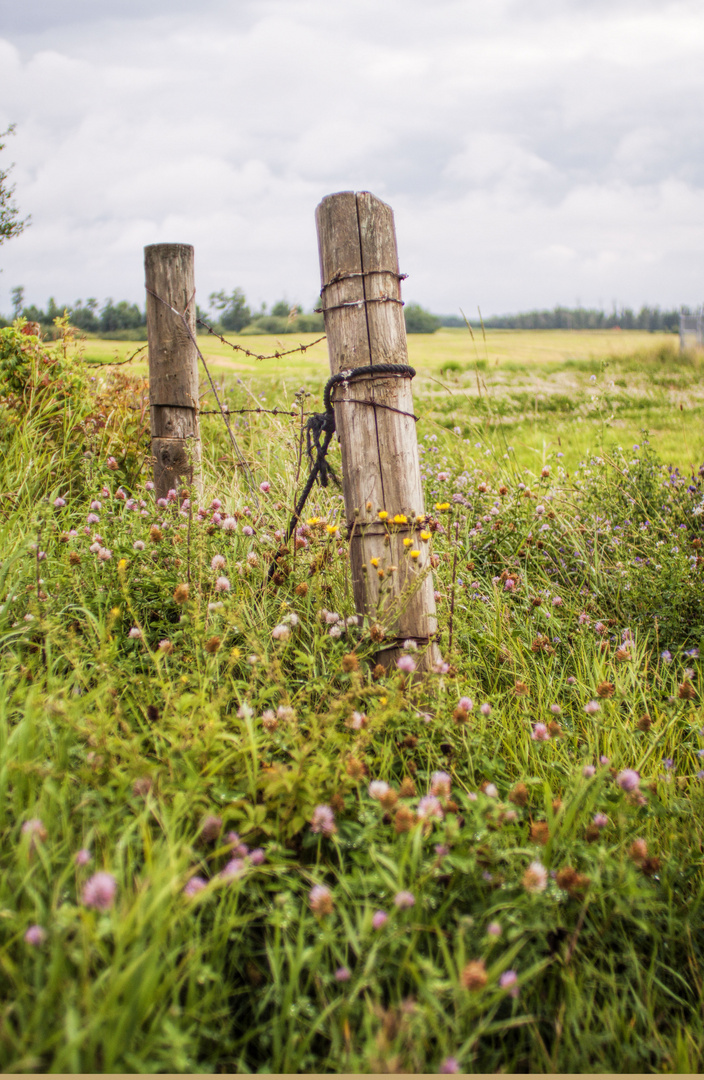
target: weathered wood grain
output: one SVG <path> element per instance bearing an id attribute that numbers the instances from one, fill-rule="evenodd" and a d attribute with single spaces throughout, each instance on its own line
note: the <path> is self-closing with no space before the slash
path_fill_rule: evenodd
<path id="1" fill-rule="evenodd" d="M 430 667 L 441 659 L 432 638 L 437 630 L 433 582 L 427 543 L 420 540 L 419 520 L 424 513 L 416 432 L 413 414 L 411 380 L 389 374 L 382 377 L 360 376 L 335 388 L 333 396 L 337 432 L 340 445 L 353 587 L 357 612 L 386 631 L 378 659 L 388 666 L 399 656 L 403 640 L 414 639 L 424 651 L 418 668 Z M 343 192 L 326 197 L 316 209 L 322 290 L 322 304 L 332 373 L 383 363 L 407 364 L 406 332 L 401 303 L 398 261 L 392 209 L 370 193 Z M 394 525 L 391 519 L 398 514 L 407 518 L 407 523 Z M 390 518 L 383 524 L 378 511 L 386 511 Z M 417 561 L 410 557 L 409 550 L 421 551 Z M 404 537 L 413 540 L 409 548 L 403 546 Z"/>
<path id="2" fill-rule="evenodd" d="M 198 418 L 198 359 L 196 349 L 181 318 L 170 307 L 185 313 L 190 329 L 195 337 L 195 319 L 194 248 L 188 244 L 158 244 L 145 247 L 145 270 L 150 392 L 150 410 L 155 489 L 158 497 L 165 497 L 168 491 L 184 483 L 200 486 L 200 440 Z"/>

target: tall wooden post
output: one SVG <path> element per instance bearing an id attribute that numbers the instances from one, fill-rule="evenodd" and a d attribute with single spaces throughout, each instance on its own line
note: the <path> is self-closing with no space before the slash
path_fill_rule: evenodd
<path id="1" fill-rule="evenodd" d="M 156 244 L 145 247 L 145 269 L 150 395 L 151 447 L 154 464 L 154 480 L 157 497 L 165 497 L 170 489 L 178 489 L 183 482 L 199 484 L 200 442 L 198 415 L 198 359 L 195 346 L 182 319 L 171 308 L 184 314 L 194 338 L 196 325 L 193 246 L 183 244 Z"/>
<path id="2" fill-rule="evenodd" d="M 433 583 L 427 542 L 420 538 L 424 508 L 410 378 L 398 374 L 374 375 L 372 370 L 335 387 L 333 395 L 336 428 L 341 448 L 344 494 L 356 612 L 385 631 L 377 659 L 388 668 L 399 657 L 404 641 L 414 639 L 419 648 L 418 670 L 427 669 L 441 659 L 433 637 L 437 629 Z M 376 364 L 408 364 L 394 223 L 391 208 L 368 192 L 343 192 L 325 197 L 316 210 L 322 289 L 321 293 L 332 374 Z"/>

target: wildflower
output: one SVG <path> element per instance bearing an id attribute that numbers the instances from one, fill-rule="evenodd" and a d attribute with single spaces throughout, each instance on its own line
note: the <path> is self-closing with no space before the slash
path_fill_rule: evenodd
<path id="1" fill-rule="evenodd" d="M 231 533 L 235 531 L 237 526 L 237 520 L 233 517 L 227 517 L 222 520 L 221 527 L 223 531 L 227 533 Z"/>
<path id="2" fill-rule="evenodd" d="M 334 625 L 329 628 L 327 635 L 335 639 L 341 637 L 342 633 L 342 627 L 339 625 Z"/>
<path id="3" fill-rule="evenodd" d="M 582 775 L 586 778 L 590 778 L 594 776 L 596 772 L 596 767 L 593 765 L 585 765 L 582 771 Z"/>
<path id="4" fill-rule="evenodd" d="M 174 601 L 178 604 L 183 604 L 188 600 L 189 592 L 189 585 L 185 583 L 181 583 L 176 586 L 173 596 Z"/>
<path id="5" fill-rule="evenodd" d="M 610 762 L 610 759 L 604 755 L 600 755 L 599 761 L 600 765 L 604 766 L 608 766 Z"/>
<path id="6" fill-rule="evenodd" d="M 325 885 L 316 885 L 309 891 L 309 900 L 310 906 L 313 912 L 318 918 L 332 913 L 334 909 L 334 904 L 331 891 Z"/>
<path id="7" fill-rule="evenodd" d="M 449 774 L 443 771 L 435 771 L 431 777 L 431 786 L 430 791 L 433 796 L 442 796 L 449 797 L 451 785 L 451 778 Z"/>
<path id="8" fill-rule="evenodd" d="M 380 800 L 389 792 L 390 788 L 388 784 L 384 781 L 378 780 L 373 780 L 368 787 L 368 792 L 371 798 L 376 800 Z"/>
<path id="9" fill-rule="evenodd" d="M 29 927 L 25 933 L 24 938 L 25 942 L 33 946 L 40 946 L 46 939 L 46 931 L 40 926 L 35 924 Z"/>
<path id="10" fill-rule="evenodd" d="M 416 667 L 415 662 L 411 656 L 405 653 L 404 655 L 400 656 L 396 662 L 397 668 L 404 673 L 411 673 L 415 671 Z"/>
<path id="11" fill-rule="evenodd" d="M 467 713 L 473 711 L 474 704 L 471 698 L 464 696 L 459 699 L 458 704 L 458 708 L 462 710 Z"/>
<path id="12" fill-rule="evenodd" d="M 438 1073 L 442 1074 L 454 1074 L 460 1072 L 460 1065 L 455 1057 L 450 1056 L 445 1058 L 439 1067 Z"/>
<path id="13" fill-rule="evenodd" d="M 593 816 L 593 823 L 596 828 L 599 829 L 605 828 L 608 824 L 609 819 L 608 819 L 607 815 L 602 812 L 599 812 Z"/>
<path id="14" fill-rule="evenodd" d="M 290 628 L 284 624 L 279 624 L 272 629 L 272 637 L 276 640 L 284 642 L 288 641 L 290 634 Z"/>
<path id="15" fill-rule="evenodd" d="M 349 981 L 351 977 L 351 973 L 349 969 L 345 966 L 341 966 L 334 972 L 334 977 L 337 982 L 345 982 Z"/>
<path id="16" fill-rule="evenodd" d="M 508 796 L 509 801 L 520 807 L 524 807 L 527 803 L 529 795 L 528 790 L 525 784 L 518 782 L 511 791 Z"/>
<path id="17" fill-rule="evenodd" d="M 229 591 L 231 586 L 228 578 L 224 576 L 220 576 L 216 579 L 215 586 L 215 591 L 220 593 Z"/>
<path id="18" fill-rule="evenodd" d="M 477 991 L 482 989 L 487 985 L 488 977 L 486 972 L 484 960 L 480 959 L 478 960 L 470 961 L 464 968 L 461 973 L 460 978 L 461 985 L 466 989 L 473 991 Z"/>
<path id="19" fill-rule="evenodd" d="M 514 691 L 517 696 L 528 696 L 529 690 L 527 685 L 524 681 L 516 680 L 514 687 Z"/>
<path id="20" fill-rule="evenodd" d="M 365 714 L 355 710 L 346 722 L 346 726 L 352 730 L 360 730 L 367 726 L 367 718 Z"/>
<path id="21" fill-rule="evenodd" d="M 563 601 L 561 597 L 557 596 L 554 596 L 551 602 L 553 607 L 557 607 L 562 605 Z"/>
<path id="22" fill-rule="evenodd" d="M 108 456 L 106 463 L 106 467 L 113 471 L 117 470 L 119 467 L 117 460 L 112 456 Z M 147 482 L 147 487 L 150 483 L 152 482 Z"/>
<path id="23" fill-rule="evenodd" d="M 639 863 L 648 857 L 648 851 L 646 841 L 642 839 L 636 839 L 631 845 L 629 849 L 629 856 L 634 863 Z"/>
<path id="24" fill-rule="evenodd" d="M 334 814 L 330 806 L 326 805 L 319 805 L 315 808 L 311 820 L 310 825 L 312 833 L 321 833 L 325 835 L 332 835 L 336 830 L 334 818 Z"/>
<path id="25" fill-rule="evenodd" d="M 420 820 L 424 820 L 434 817 L 442 820 L 443 812 L 439 801 L 436 796 L 431 794 L 423 797 L 420 801 L 417 810 L 417 816 Z"/>
<path id="26" fill-rule="evenodd" d="M 531 735 L 532 740 L 539 741 L 548 741 L 550 738 L 550 734 L 546 725 L 542 723 L 536 723 L 533 727 Z"/>
<path id="27" fill-rule="evenodd" d="M 140 551 L 144 550 L 145 546 L 144 542 L 142 540 L 138 540 L 134 542 L 133 547 L 134 550 Z"/>
<path id="28" fill-rule="evenodd" d="M 616 783 L 625 791 L 630 792 L 638 789 L 640 781 L 640 777 L 637 771 L 630 769 L 620 771 L 616 778 Z"/>
<path id="29" fill-rule="evenodd" d="M 167 639 L 163 639 L 159 642 L 158 647 L 159 651 L 164 654 L 172 654 L 174 647 L 171 641 Z"/>
<path id="30" fill-rule="evenodd" d="M 29 819 L 23 823 L 21 830 L 21 834 L 30 837 L 30 846 L 34 848 L 36 841 L 46 841 L 48 834 L 43 822 L 39 819 Z"/>
<path id="31" fill-rule="evenodd" d="M 498 790 L 493 783 L 485 783 L 482 787 L 483 792 L 487 797 L 494 798 L 498 797 Z"/>
<path id="32" fill-rule="evenodd" d="M 242 858 L 233 858 L 228 862 L 218 876 L 225 881 L 231 881 L 242 875 L 246 869 L 245 864 Z"/>
<path id="33" fill-rule="evenodd" d="M 576 677 L 572 676 L 569 676 L 566 681 L 568 686 L 572 686 L 576 684 Z"/>
<path id="34" fill-rule="evenodd" d="M 501 924 L 497 921 L 493 921 L 488 924 L 487 929 L 487 935 L 492 938 L 497 939 L 502 935 L 502 929 Z"/>
<path id="35" fill-rule="evenodd" d="M 512 997 L 516 998 L 519 992 L 518 981 L 518 974 L 513 970 L 507 970 L 500 976 L 499 985 L 502 989 L 507 990 Z"/>
<path id="36" fill-rule="evenodd" d="M 251 864 L 256 866 L 262 864 L 266 859 L 265 851 L 261 848 L 257 848 L 250 851 L 249 857 Z"/>
<path id="37" fill-rule="evenodd" d="M 104 871 L 98 871 L 85 884 L 82 894 L 82 901 L 85 906 L 94 908 L 100 911 L 106 911 L 110 909 L 114 902 L 117 889 L 117 884 L 113 875 Z"/>
<path id="38" fill-rule="evenodd" d="M 445 502 L 441 503 L 435 503 L 435 509 L 442 512 L 450 509 L 450 503 Z"/>
<path id="39" fill-rule="evenodd" d="M 142 630 L 138 627 L 133 627 L 129 630 L 128 637 L 132 639 L 142 639 Z"/>
<path id="40" fill-rule="evenodd" d="M 483 716 L 487 717 L 492 713 L 492 708 L 490 704 L 485 702 L 480 707 L 480 712 Z"/>
<path id="41" fill-rule="evenodd" d="M 414 549 L 408 552 L 410 558 L 414 560 L 414 561 L 419 559 L 421 553 L 420 550 Z"/>
<path id="42" fill-rule="evenodd" d="M 431 533 L 426 530 L 422 530 L 420 533 L 420 539 L 424 542 L 429 541 L 431 537 Z"/>
<path id="43" fill-rule="evenodd" d="M 205 842 L 214 841 L 219 835 L 222 828 L 222 819 L 216 815 L 206 815 L 201 823 L 200 830 L 200 836 Z"/>
<path id="44" fill-rule="evenodd" d="M 66 506 L 66 502 L 62 497 L 57 497 L 53 504 L 55 508 L 61 508 Z"/>
<path id="45" fill-rule="evenodd" d="M 260 491 L 266 495 L 270 490 L 270 483 L 267 481 L 265 481 L 260 484 Z"/>
<path id="46" fill-rule="evenodd" d="M 394 897 L 394 904 L 401 910 L 407 909 L 415 905 L 415 897 L 410 891 L 402 890 L 397 893 Z"/>
<path id="47" fill-rule="evenodd" d="M 546 868 L 537 860 L 530 863 L 522 879 L 522 883 L 527 892 L 536 893 L 542 892 L 547 888 L 548 876 Z"/>
<path id="48" fill-rule="evenodd" d="M 192 876 L 183 888 L 183 894 L 188 897 L 192 897 L 207 887 L 207 882 L 205 879 L 199 876 Z"/>
<path id="49" fill-rule="evenodd" d="M 224 556 L 220 554 L 216 554 L 212 559 L 210 564 L 213 571 L 217 571 L 224 568 L 226 564 L 226 560 Z"/>
<path id="50" fill-rule="evenodd" d="M 600 708 L 599 703 L 595 700 L 591 700 L 584 706 L 584 710 L 587 715 L 593 715 L 599 712 Z"/>
<path id="51" fill-rule="evenodd" d="M 74 861 L 77 866 L 85 866 L 92 858 L 90 851 L 83 848 L 77 851 L 74 857 Z"/>
<path id="52" fill-rule="evenodd" d="M 97 553 L 99 560 L 104 562 L 109 561 L 112 557 L 112 550 L 104 547 L 100 547 Z"/>

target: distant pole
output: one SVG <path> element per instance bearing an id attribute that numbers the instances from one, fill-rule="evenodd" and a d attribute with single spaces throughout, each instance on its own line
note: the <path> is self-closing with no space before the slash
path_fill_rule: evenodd
<path id="1" fill-rule="evenodd" d="M 198 359 L 196 349 L 181 319 L 171 308 L 185 315 L 195 338 L 196 321 L 193 247 L 185 244 L 156 244 L 145 247 L 145 271 L 150 393 L 151 448 L 154 465 L 154 480 L 157 497 L 165 497 L 170 489 L 179 490 L 183 483 L 199 485 L 200 443 L 198 416 Z"/>
<path id="2" fill-rule="evenodd" d="M 391 373 L 377 376 L 371 371 L 336 386 L 333 394 L 336 428 L 341 448 L 344 495 L 356 613 L 364 615 L 369 625 L 383 628 L 384 636 L 379 643 L 378 661 L 388 668 L 398 658 L 405 640 L 414 640 L 419 648 L 418 670 L 428 669 L 441 659 L 433 637 L 437 630 L 433 583 L 427 542 L 421 539 L 424 505 L 410 377 Z M 342 192 L 325 197 L 316 210 L 325 327 L 332 374 L 378 364 L 408 364 L 405 324 L 400 299 L 400 279 L 392 209 L 368 192 Z M 395 514 L 408 519 L 395 525 Z"/>

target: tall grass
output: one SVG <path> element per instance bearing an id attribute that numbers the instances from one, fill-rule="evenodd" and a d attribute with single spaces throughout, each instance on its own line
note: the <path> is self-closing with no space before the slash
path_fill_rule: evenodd
<path id="1" fill-rule="evenodd" d="M 280 565 L 281 584 L 267 583 L 267 572 L 304 476 L 298 419 L 243 415 L 236 431 L 256 481 L 252 492 L 230 464 L 229 445 L 215 418 L 203 418 L 205 493 L 189 507 L 180 493 L 160 508 L 148 488 L 142 388 L 124 377 L 91 381 L 81 359 L 3 334 L 8 360 L 24 347 L 22 370 L 2 368 L 0 564 L 0 977 L 3 991 L 0 1062 L 5 1072 L 699 1071 L 703 1063 L 702 718 L 699 651 L 702 634 L 701 478 L 669 473 L 646 442 L 626 453 L 598 444 L 571 475 L 553 447 L 530 473 L 499 435 L 472 430 L 458 407 L 453 431 L 431 421 L 439 400 L 419 389 L 420 437 L 445 664 L 421 683 L 401 671 L 378 674 L 368 627 L 355 622 L 337 492 L 315 490 L 297 546 Z M 270 390 L 262 381 L 228 388 L 233 407 Z M 96 872 L 111 875 L 96 907 Z"/>

